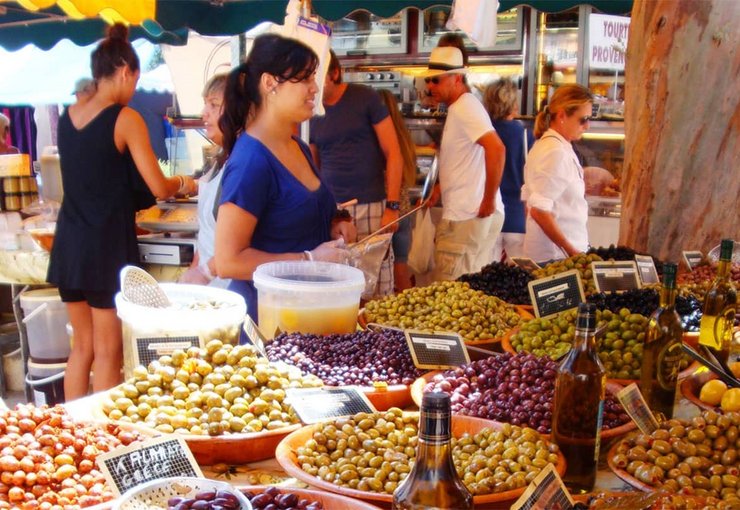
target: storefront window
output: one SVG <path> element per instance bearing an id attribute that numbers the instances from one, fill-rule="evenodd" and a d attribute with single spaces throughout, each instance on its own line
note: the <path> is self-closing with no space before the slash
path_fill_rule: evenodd
<path id="1" fill-rule="evenodd" d="M 624 107 L 625 60 L 630 17 L 606 15 L 594 11 L 589 16 L 587 55 L 589 68 L 588 85 L 592 92 L 597 96 L 598 116 L 605 119 L 623 119 Z"/>
<path id="2" fill-rule="evenodd" d="M 559 85 L 566 83 L 576 83 L 578 62 L 580 57 L 578 36 L 579 30 L 579 10 L 578 7 L 558 13 L 540 13 L 538 17 L 537 30 L 538 61 L 536 81 L 535 100 L 535 110 L 539 110 L 544 101 L 548 99 Z"/>
<path id="3" fill-rule="evenodd" d="M 462 36 L 469 53 L 480 51 L 500 51 L 521 50 L 522 42 L 522 15 L 521 8 L 515 8 L 497 14 L 497 28 L 495 45 L 486 47 L 479 47 L 462 32 L 457 32 Z M 431 52 L 443 35 L 451 32 L 446 26 L 450 13 L 450 6 L 440 6 L 427 9 L 419 14 L 419 53 Z"/>
<path id="4" fill-rule="evenodd" d="M 332 49 L 339 55 L 391 54 L 398 53 L 403 53 L 407 51 L 406 38 L 406 10 L 400 11 L 397 15 L 387 18 L 381 18 L 365 10 L 359 10 L 351 13 L 341 20 L 324 22 L 332 28 Z"/>

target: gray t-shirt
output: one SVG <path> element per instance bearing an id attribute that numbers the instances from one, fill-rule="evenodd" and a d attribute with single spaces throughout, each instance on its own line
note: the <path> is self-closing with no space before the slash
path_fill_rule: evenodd
<path id="1" fill-rule="evenodd" d="M 321 175 L 329 185 L 338 202 L 342 202 L 357 198 L 360 203 L 378 202 L 385 198 L 384 174 L 386 162 L 373 127 L 390 115 L 379 95 L 371 88 L 356 84 L 348 84 L 347 88 L 338 102 L 330 106 L 325 106 L 326 112 L 325 116 L 312 118 L 310 122 L 310 143 L 316 145 L 319 154 Z"/>

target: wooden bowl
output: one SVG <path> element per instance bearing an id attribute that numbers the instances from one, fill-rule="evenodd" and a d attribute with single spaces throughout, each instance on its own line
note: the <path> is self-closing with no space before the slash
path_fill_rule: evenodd
<path id="1" fill-rule="evenodd" d="M 304 445 L 311 437 L 313 433 L 321 424 L 316 424 L 304 427 L 290 434 L 281 441 L 275 453 L 276 460 L 287 473 L 295 478 L 319 489 L 367 501 L 387 507 L 392 501 L 392 494 L 364 491 L 337 486 L 318 477 L 314 477 L 301 469 L 297 462 L 296 448 Z M 453 437 L 459 437 L 466 433 L 475 433 L 486 427 L 500 429 L 504 425 L 497 422 L 464 416 L 452 416 L 452 433 Z M 509 501 L 514 501 L 525 491 L 526 486 L 518 489 L 474 497 L 474 503 L 477 508 L 487 504 Z M 556 466 L 556 471 L 562 476 L 565 471 L 565 459 L 562 454 L 558 453 L 559 460 Z"/>
<path id="2" fill-rule="evenodd" d="M 443 371 L 434 371 L 426 374 L 414 381 L 411 387 L 411 396 L 415 405 L 420 406 L 422 400 L 424 387 L 438 374 Z M 636 428 L 634 421 L 630 420 L 628 422 L 618 427 L 610 429 L 602 429 L 601 438 L 605 440 L 614 438 L 625 434 Z M 607 381 L 606 388 L 608 392 L 615 396 L 622 388 L 622 386 L 611 381 Z M 540 434 L 544 437 L 549 438 L 550 434 Z M 463 415 L 454 415 L 458 417 Z"/>
<path id="3" fill-rule="evenodd" d="M 621 479 L 633 487 L 645 492 L 653 492 L 656 488 L 640 481 L 624 469 L 617 467 L 612 460 L 621 441 L 616 441 L 614 445 L 610 449 L 607 454 L 607 462 L 610 469 Z"/>
<path id="4" fill-rule="evenodd" d="M 300 422 L 292 425 L 276 429 L 252 433 L 230 433 L 217 436 L 180 434 L 190 449 L 196 461 L 203 465 L 212 465 L 217 463 L 240 464 L 273 458 L 276 447 L 286 435 L 301 428 Z M 111 421 L 103 410 L 102 403 L 106 392 L 101 392 L 98 400 L 93 403 L 93 415 L 98 419 L 109 421 L 128 427 L 145 435 L 154 436 L 160 436 L 164 434 L 142 422 L 131 423 Z"/>
<path id="5" fill-rule="evenodd" d="M 704 410 L 717 410 L 719 406 L 713 406 L 702 401 L 701 401 L 699 397 L 702 386 L 708 381 L 719 378 L 714 373 L 707 371 L 691 375 L 683 379 L 680 384 L 680 390 L 683 396 L 685 397 L 693 404 Z"/>
<path id="6" fill-rule="evenodd" d="M 301 499 L 305 499 L 311 502 L 320 502 L 326 510 L 379 510 L 379 507 L 360 500 L 354 499 L 338 494 L 310 489 L 304 489 L 289 487 L 280 487 L 281 493 L 291 493 L 295 494 Z M 261 493 L 270 486 L 241 486 L 236 488 L 243 491 L 251 491 L 257 493 Z"/>

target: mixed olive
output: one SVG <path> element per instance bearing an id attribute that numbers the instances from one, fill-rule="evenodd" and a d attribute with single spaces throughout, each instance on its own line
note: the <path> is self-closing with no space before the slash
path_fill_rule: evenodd
<path id="1" fill-rule="evenodd" d="M 617 493 L 598 493 L 590 496 L 586 503 L 577 502 L 573 510 L 592 510 L 622 508 L 630 508 L 646 510 L 736 510 L 738 506 L 733 506 L 730 502 L 722 501 L 715 497 L 680 494 L 671 494 L 660 490 L 647 493 L 643 492 Z"/>
<path id="2" fill-rule="evenodd" d="M 305 498 L 300 497 L 288 489 L 282 491 L 275 486 L 266 488 L 263 492 L 257 492 L 245 489 L 242 489 L 242 493 L 248 498 L 254 510 L 323 510 L 324 507 L 320 501 L 311 501 Z"/>
<path id="3" fill-rule="evenodd" d="M 735 508 L 740 507 L 740 471 L 738 465 L 740 442 L 740 413 L 732 412 L 721 414 L 711 411 L 704 411 L 701 415 L 688 420 L 673 419 L 662 422 L 659 428 L 650 435 L 642 434 L 628 437 L 620 442 L 610 460 L 617 468 L 622 469 L 644 484 L 673 493 L 689 494 L 719 498 Z"/>
<path id="4" fill-rule="evenodd" d="M 203 348 L 191 347 L 187 351 L 177 350 L 148 365 L 136 367 L 132 378 L 107 393 L 102 405 L 103 411 L 111 420 L 127 422 L 140 422 L 164 433 L 177 433 L 219 435 L 225 433 L 257 432 L 284 427 L 299 422 L 292 409 L 285 401 L 286 388 L 322 386 L 322 382 L 314 376 L 303 376 L 296 367 L 272 362 L 258 356 L 254 347 L 246 345 L 233 346 L 213 339 Z"/>
<path id="5" fill-rule="evenodd" d="M 20 404 L 15 409 L 0 412 L 0 508 L 36 508 L 46 510 L 74 509 L 96 505 L 112 500 L 115 496 L 96 463 L 97 456 L 142 438 L 138 433 L 124 430 L 116 424 L 89 424 L 77 422 L 59 405 L 51 408 Z"/>
<path id="6" fill-rule="evenodd" d="M 385 382 L 389 384 L 410 384 L 423 373 L 415 367 L 403 332 L 385 329 L 379 331 L 366 330 L 344 335 L 282 334 L 274 338 L 266 347 L 268 359 L 287 362 L 300 368 L 303 373 L 316 375 L 327 385 L 333 386 L 346 385 L 362 385 L 369 386 L 376 382 Z"/>
<path id="7" fill-rule="evenodd" d="M 596 304 L 599 309 L 608 309 L 616 313 L 625 308 L 633 312 L 649 317 L 659 306 L 659 289 L 646 287 L 618 293 L 596 293 L 587 297 L 587 301 Z M 702 304 L 694 295 L 685 296 L 677 294 L 675 302 L 675 309 L 680 318 L 685 331 L 698 331 L 702 313 Z"/>
<path id="8" fill-rule="evenodd" d="M 451 410 L 455 413 L 530 427 L 545 435 L 551 433 L 552 404 L 558 364 L 550 358 L 521 353 L 515 355 L 506 353 L 486 358 L 436 375 L 424 388 L 424 392 L 440 391 L 450 394 Z M 606 398 L 603 421 L 603 429 L 617 428 L 631 420 L 613 395 L 609 394 Z"/>
<path id="9" fill-rule="evenodd" d="M 364 413 L 319 424 L 310 439 L 296 449 L 296 459 L 299 467 L 311 475 L 336 485 L 363 491 L 392 494 L 409 473 L 413 464 L 418 440 L 418 413 L 403 413 L 399 408 L 392 408 L 385 412 L 370 414 Z M 451 441 L 453 460 L 456 470 L 467 487 L 475 496 L 526 487 L 548 463 L 558 463 L 557 446 L 546 441 L 533 429 L 502 424 L 499 430 L 485 428 L 474 434 L 466 434 Z"/>
<path id="10" fill-rule="evenodd" d="M 583 289 L 586 295 L 596 292 L 591 266 L 592 261 L 603 261 L 601 257 L 595 254 L 585 254 L 581 253 L 562 260 L 555 261 L 531 273 L 537 279 L 555 275 L 567 271 L 574 269 L 578 270 L 583 285 Z"/>
<path id="11" fill-rule="evenodd" d="M 434 283 L 425 287 L 417 287 L 405 290 L 399 294 L 368 302 L 365 306 L 365 314 L 367 321 L 406 329 L 415 329 L 427 331 L 456 331 L 466 340 L 476 340 L 489 339 L 501 336 L 520 322 L 520 316 L 515 307 L 495 297 L 473 289 L 466 283 L 445 281 Z"/>
<path id="12" fill-rule="evenodd" d="M 533 280 L 533 276 L 528 272 L 520 267 L 499 262 L 494 262 L 483 267 L 480 272 L 462 275 L 458 280 L 469 284 L 471 288 L 482 291 L 489 295 L 497 297 L 509 303 L 527 305 L 531 304 L 528 287 L 528 283 Z"/>

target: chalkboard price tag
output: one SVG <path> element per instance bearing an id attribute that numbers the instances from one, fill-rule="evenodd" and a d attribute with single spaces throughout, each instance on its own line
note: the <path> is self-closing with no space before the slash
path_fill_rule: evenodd
<path id="1" fill-rule="evenodd" d="M 660 282 L 653 258 L 648 255 L 635 255 L 635 260 L 638 270 L 638 274 L 643 285 L 659 283 Z"/>
<path id="2" fill-rule="evenodd" d="M 132 444 L 101 455 L 97 458 L 97 462 L 108 483 L 119 496 L 131 488 L 152 480 L 171 477 L 204 477 L 191 452 L 182 438 L 178 436 L 167 435 Z"/>
<path id="3" fill-rule="evenodd" d="M 523 257 L 512 257 L 511 259 L 514 263 L 514 264 L 523 269 L 529 272 L 536 270 L 541 268 L 535 261 L 529 258 Z"/>
<path id="4" fill-rule="evenodd" d="M 536 317 L 548 317 L 575 308 L 585 300 L 580 274 L 574 269 L 551 276 L 531 281 L 528 284 L 529 293 Z"/>
<path id="5" fill-rule="evenodd" d="M 682 253 L 684 260 L 691 271 L 702 263 L 704 257 L 701 251 L 683 251 Z"/>
<path id="6" fill-rule="evenodd" d="M 515 503 L 511 506 L 511 510 L 550 510 L 554 509 L 569 510 L 575 506 L 575 502 L 555 469 L 553 464 L 548 464 L 529 485 L 525 491 Z"/>
<path id="7" fill-rule="evenodd" d="M 641 432 L 648 435 L 655 431 L 660 426 L 648 406 L 636 383 L 631 383 L 616 394 L 617 398 L 620 402 L 627 413 L 636 424 Z"/>
<path id="8" fill-rule="evenodd" d="M 591 263 L 592 271 L 596 288 L 600 292 L 621 292 L 640 288 L 637 266 L 635 261 L 595 261 Z"/>
<path id="9" fill-rule="evenodd" d="M 161 356 L 170 354 L 176 350 L 181 350 L 185 351 L 191 347 L 201 347 L 200 336 L 188 336 L 186 337 L 137 337 L 136 340 L 135 364 L 146 366 L 153 361 L 158 360 Z"/>
<path id="10" fill-rule="evenodd" d="M 263 357 L 267 357 L 265 346 L 265 338 L 253 320 L 248 314 L 245 317 L 243 328 L 248 339 L 256 348 Z"/>
<path id="11" fill-rule="evenodd" d="M 432 333 L 413 330 L 406 330 L 405 335 L 414 363 L 417 368 L 434 369 L 440 369 L 453 368 L 471 362 L 465 345 L 459 334 L 451 332 L 438 332 Z"/>
<path id="12" fill-rule="evenodd" d="M 315 423 L 329 419 L 353 415 L 361 412 L 373 414 L 376 410 L 363 392 L 358 387 L 348 387 L 336 388 L 322 387 L 320 388 L 292 388 L 286 390 L 287 402 L 291 405 L 302 422 L 306 424 Z"/>

